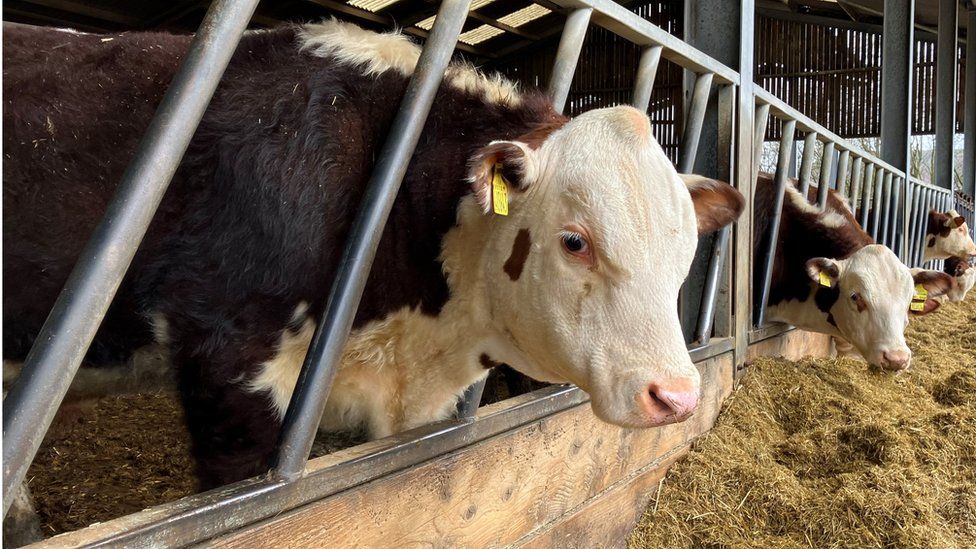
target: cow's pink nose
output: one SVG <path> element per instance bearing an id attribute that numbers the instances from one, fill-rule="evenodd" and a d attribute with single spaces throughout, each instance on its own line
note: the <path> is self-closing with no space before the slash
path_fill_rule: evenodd
<path id="1" fill-rule="evenodd" d="M 667 386 L 655 383 L 648 386 L 647 390 L 640 395 L 638 399 L 641 408 L 652 426 L 663 425 L 682 421 L 691 416 L 697 407 L 699 399 L 698 389 L 688 390 L 688 384 L 682 382 Z"/>
<path id="2" fill-rule="evenodd" d="M 906 369 L 909 367 L 912 356 L 911 350 L 904 350 L 884 351 L 882 354 L 881 366 L 885 369 L 894 371 L 898 371 Z"/>

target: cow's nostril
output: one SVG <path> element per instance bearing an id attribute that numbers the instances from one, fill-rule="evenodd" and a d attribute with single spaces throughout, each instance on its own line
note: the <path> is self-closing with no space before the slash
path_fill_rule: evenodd
<path id="1" fill-rule="evenodd" d="M 911 353 L 908 351 L 887 351 L 882 353 L 882 366 L 887 369 L 894 370 L 901 370 L 905 369 L 909 366 L 911 359 Z"/>
<path id="2" fill-rule="evenodd" d="M 690 391 L 672 390 L 655 384 L 651 384 L 647 391 L 649 399 L 658 409 L 668 414 L 680 418 L 684 418 L 692 414 L 697 407 L 698 401 L 698 391 Z"/>

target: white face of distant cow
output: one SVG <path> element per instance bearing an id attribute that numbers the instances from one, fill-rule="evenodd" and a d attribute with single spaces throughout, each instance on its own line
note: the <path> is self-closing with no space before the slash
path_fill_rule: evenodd
<path id="1" fill-rule="evenodd" d="M 959 215 L 954 209 L 944 213 L 940 213 L 933 210 L 929 215 L 929 222 L 925 253 L 926 259 L 935 259 L 953 257 L 969 257 L 976 256 L 976 244 L 971 237 L 965 218 Z"/>
<path id="2" fill-rule="evenodd" d="M 886 369 L 899 370 L 907 368 L 910 364 L 912 354 L 905 341 L 904 331 L 909 321 L 909 311 L 916 293 L 916 283 L 923 287 L 929 299 L 946 293 L 951 286 L 951 277 L 935 271 L 920 271 L 915 275 L 886 247 L 876 244 L 863 247 L 844 260 L 833 260 L 825 258 L 815 258 L 807 261 L 807 273 L 815 283 L 821 284 L 821 272 L 829 279 L 830 287 L 818 287 L 814 300 L 819 308 L 828 314 L 827 321 L 871 363 Z M 934 300 L 926 299 L 920 303 L 921 309 L 914 314 L 927 314 L 938 306 Z"/>
<path id="3" fill-rule="evenodd" d="M 474 224 L 488 242 L 479 260 L 491 320 L 505 333 L 511 348 L 494 357 L 540 380 L 575 383 L 591 395 L 594 412 L 605 421 L 623 426 L 644 427 L 679 421 L 689 416 L 697 405 L 701 380 L 686 351 L 676 311 L 676 298 L 694 256 L 699 231 L 709 231 L 732 221 L 742 209 L 742 196 L 727 184 L 699 178 L 687 187 L 654 139 L 646 115 L 626 106 L 587 112 L 550 134 L 536 150 L 518 141 L 491 143 L 474 160 L 471 173 L 479 205 L 461 209 L 461 225 Z M 502 216 L 492 212 L 492 180 L 498 164 L 508 184 L 510 214 Z"/>

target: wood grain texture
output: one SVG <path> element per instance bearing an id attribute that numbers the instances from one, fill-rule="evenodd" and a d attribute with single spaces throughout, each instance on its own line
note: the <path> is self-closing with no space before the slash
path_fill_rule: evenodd
<path id="1" fill-rule="evenodd" d="M 791 360 L 797 360 L 808 357 L 827 357 L 832 356 L 831 336 L 795 329 L 778 336 L 755 343 L 749 346 L 747 360 L 751 361 L 760 356 L 782 357 Z"/>
<path id="2" fill-rule="evenodd" d="M 686 445 L 663 460 L 650 465 L 599 494 L 579 507 L 576 511 L 569 513 L 543 530 L 535 533 L 515 545 L 525 549 L 557 548 L 561 549 L 625 547 L 633 529 L 657 491 L 670 466 L 687 453 L 690 445 Z"/>
<path id="3" fill-rule="evenodd" d="M 725 397 L 731 392 L 733 363 L 731 352 L 699 364 L 703 377 L 704 394 L 699 411 L 683 424 L 648 430 L 621 429 L 596 420 L 587 403 L 431 460 L 419 466 L 390 475 L 210 542 L 215 547 L 399 546 L 455 546 L 494 547 L 529 542 L 538 535 L 554 539 L 563 521 L 584 525 L 588 512 L 606 515 L 606 508 L 597 503 L 615 493 L 619 498 L 628 493 L 622 479 L 642 479 L 656 470 L 664 471 L 678 453 L 683 452 L 692 439 L 710 429 Z M 629 528 L 616 529 L 617 534 L 629 532 Z"/>

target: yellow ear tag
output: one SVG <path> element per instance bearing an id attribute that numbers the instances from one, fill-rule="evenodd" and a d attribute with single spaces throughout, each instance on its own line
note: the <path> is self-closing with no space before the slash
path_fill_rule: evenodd
<path id="1" fill-rule="evenodd" d="M 923 301 L 913 301 L 910 306 L 910 311 L 920 312 L 924 311 L 925 306 L 925 302 Z"/>
<path id="2" fill-rule="evenodd" d="M 925 287 L 921 284 L 916 284 L 915 289 L 915 294 L 912 300 L 917 300 L 926 301 L 928 294 L 928 292 Z"/>
<path id="3" fill-rule="evenodd" d="M 831 280 L 829 275 L 823 271 L 819 271 L 819 281 L 820 285 L 826 287 L 831 288 Z"/>
<path id="4" fill-rule="evenodd" d="M 508 216 L 508 188 L 507 183 L 501 173 L 501 164 L 495 164 L 494 169 L 492 185 L 492 203 L 494 213 L 504 216 Z"/>

